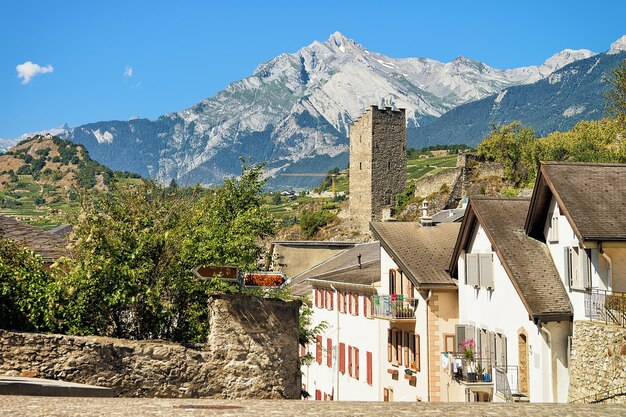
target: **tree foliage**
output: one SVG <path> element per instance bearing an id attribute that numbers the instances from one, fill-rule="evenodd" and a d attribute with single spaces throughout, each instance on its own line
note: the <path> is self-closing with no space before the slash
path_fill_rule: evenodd
<path id="1" fill-rule="evenodd" d="M 519 121 L 494 129 L 478 146 L 478 155 L 489 161 L 499 162 L 504 165 L 506 178 L 516 186 L 531 186 L 536 177 L 539 161 L 607 162 L 626 162 L 626 130 L 623 123 L 616 119 L 604 119 L 597 121 L 581 121 L 572 130 L 565 132 L 555 132 L 540 138 L 535 138 L 531 128 L 523 126 Z"/>
<path id="2" fill-rule="evenodd" d="M 607 113 L 612 117 L 618 118 L 621 122 L 626 123 L 626 60 L 610 71 L 610 76 L 605 79 L 611 86 L 611 89 L 605 94 Z"/>
<path id="3" fill-rule="evenodd" d="M 28 250 L 22 249 L 13 241 L 0 238 L 0 328 L 24 330 L 42 330 L 47 328 L 47 322 L 49 318 L 49 310 L 47 292 L 48 288 L 52 281 L 51 275 L 44 270 L 41 257 Z"/>
<path id="4" fill-rule="evenodd" d="M 312 238 L 321 229 L 337 219 L 337 216 L 332 212 L 324 208 L 319 209 L 306 209 L 301 212 L 300 219 L 300 228 L 303 235 L 307 238 Z"/>
<path id="5" fill-rule="evenodd" d="M 75 334 L 93 334 L 136 339 L 158 338 L 181 342 L 198 342 L 206 337 L 208 324 L 207 307 L 208 295 L 213 292 L 235 291 L 235 287 L 218 280 L 208 281 L 199 279 L 192 274 L 192 268 L 199 265 L 236 265 L 244 269 L 253 269 L 262 252 L 260 239 L 272 232 L 273 220 L 261 206 L 262 165 L 244 166 L 240 177 L 226 180 L 223 186 L 212 190 L 197 188 L 166 188 L 149 180 L 129 188 L 113 182 L 109 193 L 83 195 L 81 212 L 73 222 L 72 258 L 65 261 L 52 280 L 46 274 L 30 279 L 45 282 L 45 296 L 35 304 L 45 311 L 44 319 L 20 306 L 28 301 L 15 302 L 10 300 L 31 300 L 34 296 L 22 297 L 19 283 L 11 282 L 5 287 L 12 288 L 3 299 L 3 303 L 16 306 L 9 311 L 24 311 L 20 328 L 37 327 L 43 322 L 45 330 Z"/>

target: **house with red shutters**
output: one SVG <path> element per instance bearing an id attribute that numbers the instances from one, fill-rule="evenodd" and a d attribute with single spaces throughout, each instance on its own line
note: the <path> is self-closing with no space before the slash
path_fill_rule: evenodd
<path id="1" fill-rule="evenodd" d="M 374 401 L 383 400 L 380 382 L 382 372 L 378 364 L 383 346 L 381 339 L 380 320 L 375 320 L 372 315 L 373 299 L 376 295 L 380 280 L 379 246 L 378 242 L 357 245 L 353 248 L 340 254 L 320 265 L 308 274 L 307 280 L 312 286 L 313 327 L 325 321 L 327 326 L 314 343 L 301 351 L 302 356 L 308 353 L 313 357 L 311 362 L 302 366 L 302 376 L 303 389 L 315 400 Z"/>

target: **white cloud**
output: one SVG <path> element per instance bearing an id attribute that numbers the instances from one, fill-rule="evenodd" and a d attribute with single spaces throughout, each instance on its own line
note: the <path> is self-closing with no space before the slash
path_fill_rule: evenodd
<path id="1" fill-rule="evenodd" d="M 22 78 L 22 84 L 26 84 L 30 82 L 32 78 L 39 74 L 52 73 L 54 69 L 51 64 L 43 67 L 30 61 L 27 61 L 22 64 L 17 65 L 16 68 L 18 74 L 18 78 Z"/>
<path id="2" fill-rule="evenodd" d="M 124 76 L 125 78 L 129 78 L 133 76 L 133 68 L 129 66 L 126 66 L 124 72 Z"/>

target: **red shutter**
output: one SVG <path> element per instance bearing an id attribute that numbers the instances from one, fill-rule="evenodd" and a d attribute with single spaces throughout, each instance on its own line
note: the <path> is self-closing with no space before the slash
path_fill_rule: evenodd
<path id="1" fill-rule="evenodd" d="M 348 311 L 347 309 L 348 314 L 352 314 L 352 294 L 349 293 L 346 295 L 348 299 Z"/>
<path id="2" fill-rule="evenodd" d="M 330 292 L 330 310 L 333 310 L 334 306 L 334 300 L 335 294 L 334 292 Z"/>
<path id="3" fill-rule="evenodd" d="M 317 336 L 316 339 L 316 362 L 319 364 L 323 363 L 322 362 L 322 336 Z"/>
<path id="4" fill-rule="evenodd" d="M 320 290 L 316 289 L 314 291 L 315 305 L 314 303 L 315 307 L 319 307 L 319 291 Z"/>
<path id="5" fill-rule="evenodd" d="M 372 385 L 373 383 L 373 371 L 372 366 L 373 368 L 373 362 L 372 353 L 368 351 L 367 353 L 366 351 L 366 356 L 367 376 L 367 384 Z"/>
<path id="6" fill-rule="evenodd" d="M 415 334 L 415 355 L 416 357 L 415 362 L 415 367 L 417 371 L 420 371 L 420 364 L 421 360 L 420 355 L 420 338 L 419 334 Z"/>
<path id="7" fill-rule="evenodd" d="M 357 317 L 359 314 L 358 308 L 359 304 L 359 295 L 357 294 L 355 294 L 354 299 L 355 308 L 354 309 L 354 313 Z"/>
<path id="8" fill-rule="evenodd" d="M 409 355 L 409 335 L 407 332 L 403 332 L 403 338 L 404 344 L 403 348 L 404 352 L 404 364 L 407 368 L 408 367 L 410 366 Z"/>
<path id="9" fill-rule="evenodd" d="M 348 372 L 349 376 L 352 376 L 353 374 L 352 369 L 352 358 L 353 360 L 352 353 L 353 349 L 352 346 L 348 346 Z"/>
<path id="10" fill-rule="evenodd" d="M 363 298 L 363 316 L 366 317 L 368 316 L 367 311 L 368 299 L 366 295 L 364 295 Z"/>
<path id="11" fill-rule="evenodd" d="M 322 394 L 320 390 L 316 390 L 315 393 L 315 400 L 321 401 L 322 399 Z"/>
<path id="12" fill-rule="evenodd" d="M 358 381 L 359 377 L 359 349 L 355 347 L 354 349 L 355 361 L 354 359 L 355 365 L 354 364 L 355 369 L 355 377 Z"/>
<path id="13" fill-rule="evenodd" d="M 328 338 L 327 341 L 327 365 L 328 367 L 332 367 L 332 339 Z"/>
<path id="14" fill-rule="evenodd" d="M 304 346 L 300 345 L 300 355 L 301 357 L 306 355 L 306 348 Z"/>
<path id="15" fill-rule="evenodd" d="M 339 346 L 339 369 L 342 374 L 345 374 L 345 343 L 340 343 Z"/>
<path id="16" fill-rule="evenodd" d="M 391 363 L 393 359 L 392 352 L 392 338 L 393 334 L 391 329 L 388 329 L 388 345 L 387 343 L 388 351 L 388 362 L 390 362 Z"/>

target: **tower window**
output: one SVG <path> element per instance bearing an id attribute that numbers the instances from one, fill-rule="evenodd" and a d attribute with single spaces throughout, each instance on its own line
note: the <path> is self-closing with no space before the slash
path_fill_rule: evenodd
<path id="1" fill-rule="evenodd" d="M 363 163 L 359 162 L 359 170 L 362 170 L 362 164 Z"/>

